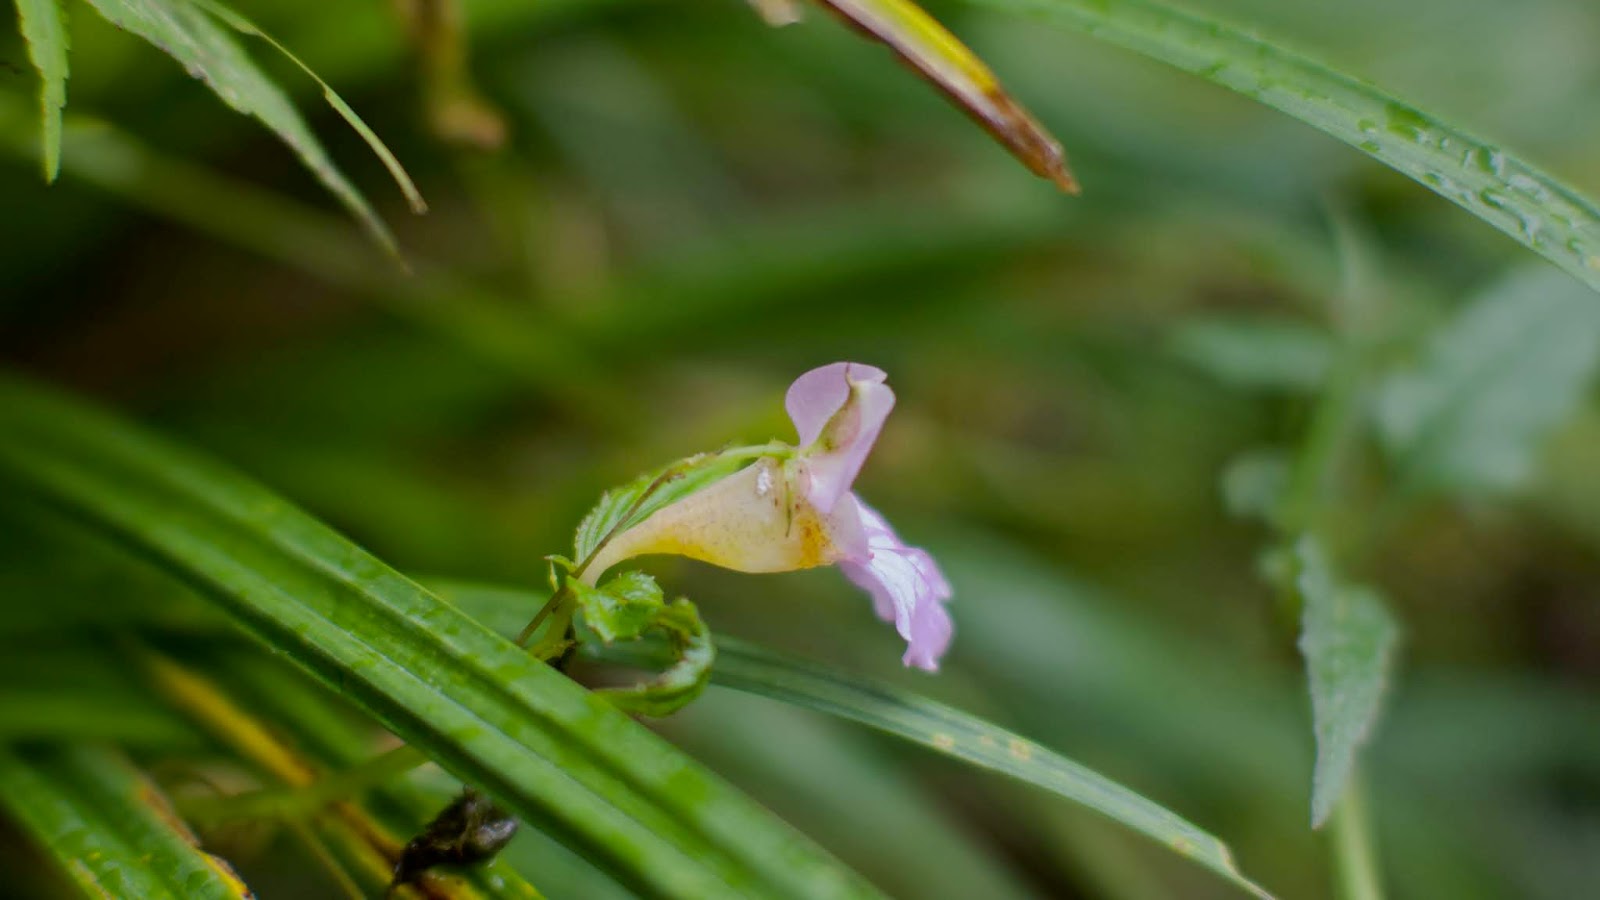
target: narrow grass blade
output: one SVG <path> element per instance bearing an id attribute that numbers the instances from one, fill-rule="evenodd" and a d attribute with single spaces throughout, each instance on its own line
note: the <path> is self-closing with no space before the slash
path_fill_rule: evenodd
<path id="1" fill-rule="evenodd" d="M 963 712 L 882 683 L 846 675 L 725 636 L 717 636 L 711 682 L 853 720 L 983 768 L 1000 772 L 1087 806 L 1163 844 L 1260 897 L 1270 896 L 1239 871 L 1226 846 L 1217 838 L 1149 800 L 1040 745 Z M 515 609 L 538 607 L 543 597 L 494 587 L 454 582 L 438 582 L 435 588 L 446 598 L 491 628 L 510 633 L 520 626 Z M 663 643 L 647 641 L 590 647 L 591 656 L 611 662 L 654 668 L 672 663 L 673 655 Z"/>
<path id="2" fill-rule="evenodd" d="M 514 812 L 581 852 L 642 893 L 675 897 L 876 897 L 870 885 L 752 801 L 632 720 L 271 493 L 208 460 L 179 450 L 45 389 L 16 380 L 0 378 L 0 478 L 77 516 L 146 555 L 199 589 L 243 623 L 260 640 L 318 677 L 462 780 L 487 790 Z"/>
<path id="3" fill-rule="evenodd" d="M 1259 897 L 1270 896 L 1240 873 L 1227 847 L 1217 838 L 1153 802 L 1044 747 L 966 713 L 884 684 L 845 675 L 733 639 L 717 638 L 718 657 L 713 673 L 713 683 L 792 703 L 851 720 L 910 741 L 978 767 L 1005 774 L 1091 808 L 1143 834 L 1207 868 Z"/>
<path id="4" fill-rule="evenodd" d="M 122 757 L 109 751 L 49 746 L 25 750 L 0 748 L 0 802 L 22 829 L 38 841 L 88 897 L 193 900 L 240 900 L 252 895 L 225 862 L 200 850 L 193 834 L 182 823 L 155 786 Z"/>
<path id="5" fill-rule="evenodd" d="M 28 45 L 30 57 L 41 78 L 40 103 L 42 122 L 41 135 L 44 176 L 47 182 L 54 182 L 59 173 L 61 152 L 62 112 L 66 104 L 66 89 L 69 41 L 60 0 L 16 0 L 21 32 Z"/>
<path id="6" fill-rule="evenodd" d="M 821 4 L 865 34 L 887 45 L 906 63 L 952 99 L 1034 173 L 1053 182 L 1065 192 L 1077 194 L 1080 186 L 1068 169 L 1062 148 L 1035 119 L 1006 93 L 991 70 L 957 38 L 911 0 L 818 0 Z"/>
<path id="7" fill-rule="evenodd" d="M 1025 13 L 1167 63 L 1262 102 L 1350 144 L 1440 194 L 1600 291 L 1600 210 L 1595 201 L 1502 148 L 1461 131 L 1367 83 L 1216 20 L 1146 0 L 968 0 L 976 5 Z"/>
<path id="8" fill-rule="evenodd" d="M 327 102 L 363 140 L 384 165 L 404 195 L 413 212 L 419 214 L 426 213 L 428 206 L 417 187 L 398 159 L 381 139 L 332 87 L 304 62 L 281 43 L 243 16 L 227 7 L 209 0 L 194 0 L 198 5 L 232 28 L 244 34 L 254 36 L 266 42 L 307 75 L 320 87 Z"/>
<path id="9" fill-rule="evenodd" d="M 398 249 L 391 233 L 366 200 L 335 165 L 285 93 L 259 69 L 229 33 L 203 8 L 191 0 L 88 0 L 108 21 L 149 41 L 181 63 L 191 75 L 205 82 L 227 105 L 262 122 L 282 139 L 300 158 L 326 188 L 337 197 L 390 256 L 398 257 Z"/>

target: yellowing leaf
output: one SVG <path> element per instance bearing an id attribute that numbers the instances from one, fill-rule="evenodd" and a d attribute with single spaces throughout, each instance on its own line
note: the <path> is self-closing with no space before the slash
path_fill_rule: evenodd
<path id="1" fill-rule="evenodd" d="M 1007 94 L 991 70 L 956 37 L 910 0 L 819 0 L 826 7 L 865 34 L 889 46 L 903 60 L 950 97 L 1007 148 L 1034 173 L 1057 184 L 1064 192 L 1079 193 L 1079 185 L 1067 167 L 1065 155 L 1059 143 L 1024 109 Z"/>

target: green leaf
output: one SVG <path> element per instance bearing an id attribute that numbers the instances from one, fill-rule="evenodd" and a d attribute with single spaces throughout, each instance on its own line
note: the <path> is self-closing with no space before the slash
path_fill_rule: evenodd
<path id="1" fill-rule="evenodd" d="M 254 36 L 266 42 L 307 75 L 322 89 L 325 100 L 363 140 L 384 165 L 404 195 L 413 212 L 420 214 L 428 211 L 426 202 L 398 159 L 366 123 L 331 86 L 303 61 L 286 47 L 246 18 L 229 8 L 209 0 L 193 0 L 196 4 L 229 26 L 244 34 Z"/>
<path id="2" fill-rule="evenodd" d="M 1168 847 L 1260 897 L 1271 896 L 1240 873 L 1224 843 L 1161 806 L 1036 743 L 963 712 L 876 681 L 846 675 L 724 636 L 717 638 L 718 655 L 712 671 L 712 683 L 764 696 L 858 722 L 979 767 L 1004 774 L 1089 807 Z M 598 658 L 630 664 L 645 664 L 662 659 L 661 650 L 635 644 L 589 649 Z"/>
<path id="3" fill-rule="evenodd" d="M 41 130 L 44 174 L 47 182 L 54 182 L 59 173 L 61 152 L 62 112 L 66 104 L 66 82 L 68 75 L 68 55 L 69 41 L 60 0 L 17 0 L 20 30 L 28 45 L 30 57 L 41 78 L 40 102 L 42 122 Z"/>
<path id="4" fill-rule="evenodd" d="M 1270 523 L 1276 520 L 1291 480 L 1291 465 L 1286 453 L 1281 448 L 1262 448 L 1245 452 L 1231 460 L 1222 474 L 1221 485 L 1224 504 L 1230 515 L 1242 519 L 1256 519 Z"/>
<path id="5" fill-rule="evenodd" d="M 1350 144 L 1471 212 L 1592 287 L 1600 291 L 1600 210 L 1593 200 L 1505 150 L 1452 127 L 1365 82 L 1214 19 L 1143 0 L 969 0 L 979 6 L 1017 11 L 1088 34 L 1096 39 L 1149 56 L 1260 101 Z"/>
<path id="6" fill-rule="evenodd" d="M 1380 433 L 1406 487 L 1474 492 L 1515 488 L 1531 475 L 1545 436 L 1577 409 L 1600 361 L 1600 315 L 1588 290 L 1565 275 L 1542 266 L 1517 271 L 1483 291 L 1430 339 L 1416 368 L 1393 376 L 1382 388 L 1377 411 Z"/>
<path id="7" fill-rule="evenodd" d="M 200 850 L 193 834 L 183 825 L 160 792 L 124 758 L 109 751 L 44 746 L 25 750 L 0 748 L 0 802 L 18 824 L 45 848 L 86 896 L 218 900 L 248 898 L 251 894 L 225 862 Z"/>
<path id="8" fill-rule="evenodd" d="M 993 72 L 954 35 L 911 0 L 818 0 L 821 4 L 857 28 L 858 32 L 880 41 L 896 53 L 906 64 L 960 105 L 973 120 L 988 131 L 1034 174 L 1049 179 L 1067 193 L 1078 194 L 1079 186 L 1067 167 L 1063 149 L 1047 131 L 1003 89 Z"/>
<path id="9" fill-rule="evenodd" d="M 1312 825 L 1319 828 L 1329 817 L 1349 782 L 1359 746 L 1366 741 L 1377 720 L 1399 634 L 1398 627 L 1379 595 L 1368 588 L 1339 583 L 1324 550 L 1309 536 L 1296 543 L 1296 586 L 1303 602 L 1300 649 L 1306 661 L 1317 748 L 1312 794 Z"/>
<path id="10" fill-rule="evenodd" d="M 872 887 L 752 801 L 610 705 L 488 630 L 273 494 L 236 474 L 34 385 L 0 378 L 0 480 L 64 508 L 181 577 L 233 615 L 263 643 L 307 670 L 463 781 L 484 788 L 515 813 L 564 842 L 643 894 L 680 897 L 875 897 Z"/>
<path id="11" fill-rule="evenodd" d="M 846 675 L 726 636 L 716 636 L 717 655 L 711 670 L 711 683 L 776 699 L 860 723 L 980 767 L 1005 774 L 1096 810 L 1191 859 L 1260 897 L 1271 896 L 1241 874 L 1223 842 L 1159 805 L 1042 746 L 971 715 L 877 681 Z M 512 592 L 504 589 L 450 582 L 440 588 L 465 611 L 512 633 L 521 623 L 503 613 Z M 660 666 L 672 660 L 671 648 L 645 641 L 604 647 L 589 645 L 584 652 L 598 659 L 625 665 Z M 522 605 L 537 607 L 544 599 L 530 592 Z"/>
<path id="12" fill-rule="evenodd" d="M 336 196 L 388 253 L 399 255 L 392 235 L 364 198 L 334 164 L 286 95 L 261 71 L 225 29 L 206 10 L 192 0 L 88 0 L 108 21 L 149 41 L 181 63 L 191 75 L 204 81 L 229 107 L 258 119 L 288 144 L 325 187 Z"/>
<path id="13" fill-rule="evenodd" d="M 670 715 L 698 697 L 709 680 L 716 657 L 716 650 L 711 634 L 692 603 L 680 598 L 661 610 L 650 625 L 667 633 L 672 645 L 671 663 L 654 679 L 629 689 L 611 689 L 600 692 L 602 696 L 620 709 L 635 713 L 657 717 Z"/>
<path id="14" fill-rule="evenodd" d="M 586 625 L 607 644 L 617 640 L 632 640 L 639 637 L 664 607 L 663 591 L 651 576 L 637 571 L 629 571 L 617 575 L 598 587 L 590 587 L 574 579 L 569 582 L 569 587 L 575 594 Z"/>
<path id="15" fill-rule="evenodd" d="M 1281 320 L 1214 318 L 1188 322 L 1180 326 L 1172 336 L 1171 347 L 1175 354 L 1228 385 L 1243 389 L 1278 390 L 1300 393 L 1314 391 L 1322 385 L 1331 367 L 1333 343 L 1327 333 L 1310 325 Z"/>
<path id="16" fill-rule="evenodd" d="M 575 537 L 575 561 L 581 565 L 613 534 L 627 530 L 658 510 L 744 468 L 761 448 L 739 448 L 734 450 L 696 455 L 640 477 L 627 485 L 606 492 L 596 506 L 581 521 Z"/>

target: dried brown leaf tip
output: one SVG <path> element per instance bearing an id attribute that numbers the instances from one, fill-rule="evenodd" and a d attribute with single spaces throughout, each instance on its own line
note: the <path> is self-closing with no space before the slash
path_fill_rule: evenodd
<path id="1" fill-rule="evenodd" d="M 908 65 L 951 98 L 1035 174 L 1050 180 L 1067 193 L 1078 194 L 1081 188 L 1068 168 L 1062 146 L 1022 107 L 1007 94 L 991 70 L 956 37 L 910 0 L 818 0 L 821 4 L 867 36 L 888 46 Z"/>

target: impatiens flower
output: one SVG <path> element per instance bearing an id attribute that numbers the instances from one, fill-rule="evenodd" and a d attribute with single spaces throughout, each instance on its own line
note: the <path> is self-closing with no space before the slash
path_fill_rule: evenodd
<path id="1" fill-rule="evenodd" d="M 790 385 L 785 404 L 800 436 L 796 450 L 764 455 L 745 468 L 659 510 L 609 541 L 588 564 L 585 579 L 593 579 L 620 560 L 647 554 L 681 555 L 743 572 L 778 572 L 835 564 L 856 584 L 871 594 L 878 616 L 892 623 L 908 644 L 903 663 L 934 672 L 954 632 L 944 603 L 951 595 L 950 587 L 932 558 L 923 550 L 904 544 L 878 513 L 860 501 L 851 488 L 896 400 L 882 370 L 857 363 L 836 363 L 807 372 Z"/>

